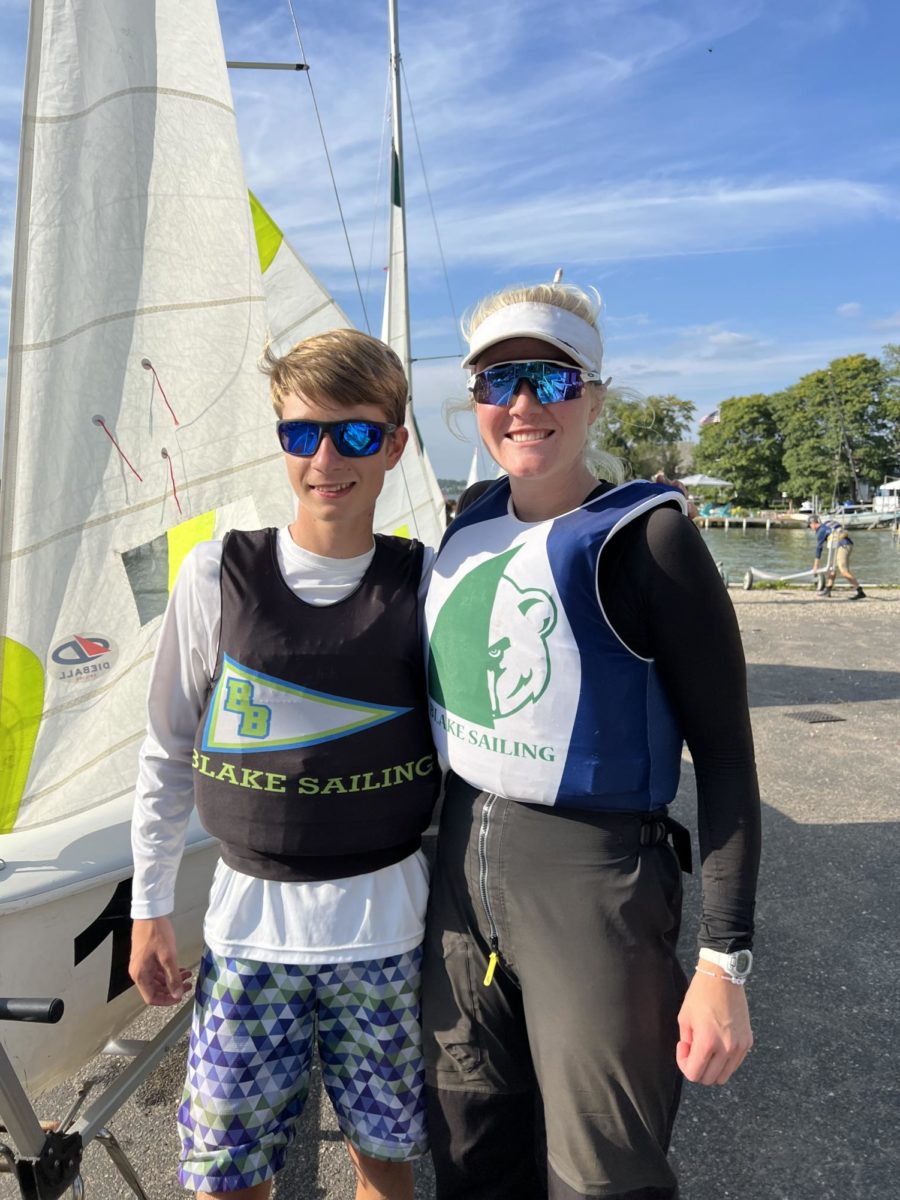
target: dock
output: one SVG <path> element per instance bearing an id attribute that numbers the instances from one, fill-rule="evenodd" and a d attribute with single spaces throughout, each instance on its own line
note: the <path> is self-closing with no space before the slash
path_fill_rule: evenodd
<path id="1" fill-rule="evenodd" d="M 802 530 L 807 528 L 808 514 L 758 514 L 750 516 L 732 515 L 711 515 L 706 516 L 700 515 L 694 518 L 695 524 L 702 529 L 715 528 L 734 528 L 743 529 L 752 528 Z M 885 514 L 883 518 L 878 518 L 878 523 L 871 525 L 847 523 L 846 527 L 851 534 L 858 532 L 884 531 L 896 533 L 900 525 L 900 520 L 893 514 Z"/>

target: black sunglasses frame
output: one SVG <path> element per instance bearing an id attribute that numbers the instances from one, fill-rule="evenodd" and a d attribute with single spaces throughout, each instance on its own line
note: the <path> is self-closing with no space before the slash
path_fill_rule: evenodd
<path id="1" fill-rule="evenodd" d="M 283 451 L 293 457 L 312 458 L 321 446 L 323 436 L 327 433 L 341 457 L 355 458 L 370 457 L 378 453 L 383 446 L 385 437 L 395 432 L 399 428 L 396 424 L 389 422 L 380 422 L 357 418 L 352 418 L 334 421 L 320 421 L 302 418 L 291 420 L 280 420 L 276 422 L 276 431 Z M 377 440 L 361 452 L 346 452 L 347 443 L 341 434 L 351 425 L 362 425 L 371 430 L 377 430 L 379 435 Z M 290 449 L 286 443 L 290 433 L 299 426 L 316 428 L 318 435 L 315 444 L 308 453 L 301 453 Z"/>

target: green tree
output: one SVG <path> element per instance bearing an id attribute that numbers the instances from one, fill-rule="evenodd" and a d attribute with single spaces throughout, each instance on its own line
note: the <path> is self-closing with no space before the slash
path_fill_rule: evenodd
<path id="1" fill-rule="evenodd" d="M 892 478 L 900 476 L 900 344 L 890 343 L 883 346 L 882 359 L 886 383 L 884 395 L 889 432 L 890 451 L 891 459 L 887 469 Z"/>
<path id="2" fill-rule="evenodd" d="M 700 472 L 727 478 L 735 486 L 735 499 L 739 504 L 765 507 L 781 493 L 783 478 L 782 458 L 783 440 L 770 398 L 760 393 L 751 396 L 731 398 L 720 403 L 718 422 L 701 426 L 699 433 L 699 442 L 694 454 L 694 467 Z"/>
<path id="3" fill-rule="evenodd" d="M 891 422 L 887 375 L 879 359 L 860 354 L 834 360 L 828 369 L 812 372 L 771 400 L 784 440 L 783 464 L 787 490 L 796 498 L 816 494 L 829 501 L 856 495 L 856 481 L 878 483 L 889 468 L 896 434 Z"/>
<path id="4" fill-rule="evenodd" d="M 672 395 L 640 397 L 618 394 L 613 391 L 608 396 L 600 417 L 595 424 L 593 438 L 596 444 L 625 460 L 634 478 L 648 478 L 660 470 L 674 478 L 681 470 L 678 443 L 686 438 L 695 410 L 695 404 Z"/>

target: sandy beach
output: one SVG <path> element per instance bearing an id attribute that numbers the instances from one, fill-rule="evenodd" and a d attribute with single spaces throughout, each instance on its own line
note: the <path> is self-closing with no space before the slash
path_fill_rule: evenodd
<path id="1" fill-rule="evenodd" d="M 764 853 L 759 894 L 755 973 L 748 987 L 757 1044 L 735 1080 L 723 1089 L 686 1088 L 671 1152 L 682 1182 L 682 1200 L 868 1200 L 893 1194 L 900 1171 L 896 1131 L 898 1018 L 897 879 L 900 819 L 900 589 L 878 589 L 861 602 L 848 602 L 839 588 L 831 600 L 818 599 L 812 590 L 732 590 L 748 662 L 748 683 L 764 807 Z M 184 1050 L 183 1042 L 118 1115 L 111 1126 L 134 1164 L 151 1200 L 173 1200 L 183 1194 L 174 1175 L 178 1156 L 173 1114 L 182 1087 Z M 276 1192 L 284 1200 L 353 1200 L 353 1179 L 334 1119 L 316 1087 Z M 100 1145 L 91 1144 L 83 1165 L 87 1200 L 112 1200 L 128 1194 Z M 109 1078 L 122 1060 L 102 1058 L 37 1103 L 41 1117 L 61 1116 L 84 1078 Z M 693 963 L 699 894 L 697 875 L 687 879 L 681 951 L 686 966 Z M 687 755 L 674 815 L 694 829 L 695 778 Z M 428 1161 L 417 1165 L 417 1198 L 435 1195 Z M 132 1028 L 129 1036 L 144 1036 L 161 1025 L 160 1013 L 151 1011 Z M 10 1176 L 1 1176 L 1 1200 L 19 1194 Z"/>

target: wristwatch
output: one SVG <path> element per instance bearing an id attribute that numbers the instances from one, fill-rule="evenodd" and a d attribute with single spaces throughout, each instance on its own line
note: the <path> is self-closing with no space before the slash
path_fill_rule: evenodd
<path id="1" fill-rule="evenodd" d="M 753 953 L 748 949 L 743 949 L 730 953 L 724 953 L 705 948 L 700 948 L 699 955 L 700 959 L 716 964 L 735 982 L 744 982 L 752 971 Z"/>

